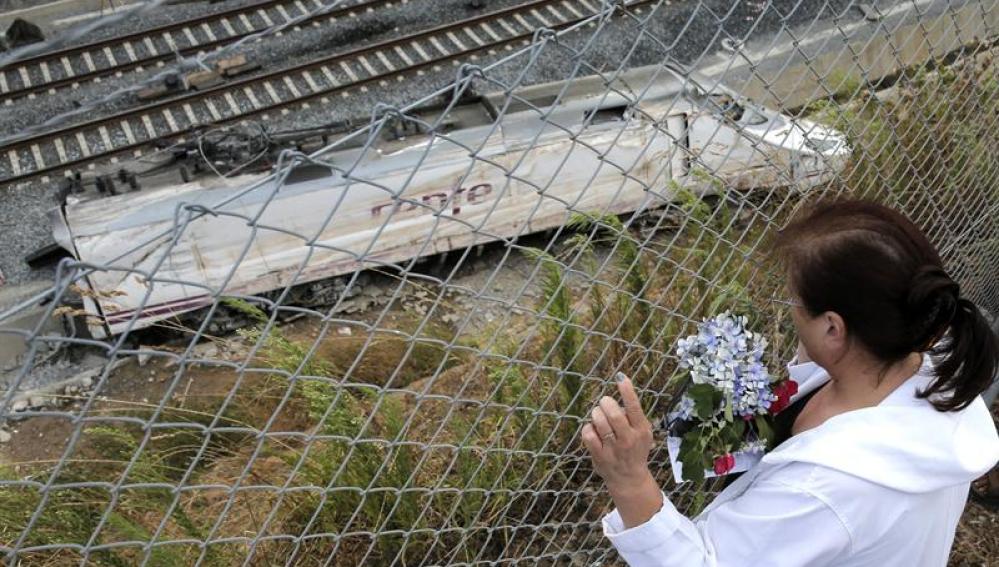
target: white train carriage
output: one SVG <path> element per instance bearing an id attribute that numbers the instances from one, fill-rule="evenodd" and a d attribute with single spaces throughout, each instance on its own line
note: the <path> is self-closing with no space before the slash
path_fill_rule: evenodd
<path id="1" fill-rule="evenodd" d="M 86 275 L 85 306 L 93 333 L 100 337 L 146 326 L 211 304 L 215 295 L 252 295 L 366 269 L 562 226 L 574 211 L 621 214 L 661 206 L 671 199 L 671 181 L 694 188 L 701 182 L 690 170 L 701 167 L 725 182 L 741 188 L 795 184 L 805 188 L 827 181 L 842 165 L 849 151 L 842 135 L 821 126 L 791 119 L 751 104 L 721 90 L 706 93 L 676 80 L 657 83 L 636 105 L 617 95 L 605 97 L 584 82 L 574 85 L 555 106 L 550 106 L 560 84 L 523 89 L 517 95 L 550 112 L 546 118 L 522 102 L 501 112 L 503 99 L 487 99 L 477 126 L 474 111 L 451 112 L 460 122 L 443 136 L 419 135 L 391 142 L 333 152 L 322 158 L 334 168 L 301 167 L 282 184 L 259 175 L 202 181 L 66 204 L 61 210 L 58 239 L 78 260 L 104 268 Z M 213 212 L 186 222 L 191 205 Z"/>

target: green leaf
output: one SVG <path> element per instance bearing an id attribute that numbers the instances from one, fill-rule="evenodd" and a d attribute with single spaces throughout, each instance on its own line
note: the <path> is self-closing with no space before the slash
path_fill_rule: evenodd
<path id="1" fill-rule="evenodd" d="M 702 474 L 704 470 L 709 470 L 713 469 L 714 460 L 716 456 L 715 451 L 708 452 L 702 453 L 701 461 L 702 469 Z"/>
<path id="2" fill-rule="evenodd" d="M 699 482 L 704 480 L 704 471 L 702 458 L 702 454 L 694 448 L 682 449 L 678 459 L 682 466 L 682 475 L 684 480 Z"/>
<path id="3" fill-rule="evenodd" d="M 730 423 L 723 428 L 721 434 L 721 438 L 726 445 L 732 446 L 737 444 L 740 439 L 739 434 L 736 428 L 738 424 L 734 423 Z"/>
<path id="4" fill-rule="evenodd" d="M 699 443 L 702 432 L 700 428 L 696 427 L 692 429 L 683 434 L 682 439 L 684 444 L 692 444 Z"/>
<path id="5" fill-rule="evenodd" d="M 694 402 L 694 412 L 700 419 L 708 419 L 714 415 L 717 401 L 722 394 L 709 384 L 695 384 L 688 389 L 687 394 Z"/>
<path id="6" fill-rule="evenodd" d="M 683 465 L 682 471 L 684 480 L 692 480 L 696 482 L 703 480 L 704 478 L 703 456 L 705 451 L 705 444 L 708 436 L 704 434 L 704 430 L 698 428 L 687 432 L 682 438 L 679 455 L 677 460 Z"/>
<path id="7" fill-rule="evenodd" d="M 724 303 L 728 302 L 730 298 L 724 289 L 723 289 L 711 303 L 708 309 L 708 313 L 712 316 L 720 314 L 722 310 L 721 307 Z"/>
<path id="8" fill-rule="evenodd" d="M 745 437 L 746 433 L 747 422 L 741 419 L 733 423 L 733 430 L 735 434 L 738 441 L 742 441 Z"/>
<path id="9" fill-rule="evenodd" d="M 768 450 L 772 448 L 771 444 L 774 439 L 774 433 L 772 429 L 764 416 L 759 415 L 755 417 L 755 422 L 761 438 L 765 439 Z"/>
<path id="10" fill-rule="evenodd" d="M 727 422 L 733 422 L 733 410 L 734 402 L 731 395 L 726 397 L 724 412 L 724 415 Z"/>
<path id="11" fill-rule="evenodd" d="M 678 458 L 682 463 L 693 458 L 699 458 L 700 452 L 697 448 L 693 446 L 689 446 L 684 443 L 681 446 Z"/>

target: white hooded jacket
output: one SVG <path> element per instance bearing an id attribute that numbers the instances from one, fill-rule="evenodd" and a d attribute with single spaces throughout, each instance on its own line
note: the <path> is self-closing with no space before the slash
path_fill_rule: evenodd
<path id="1" fill-rule="evenodd" d="M 842 413 L 785 441 L 724 490 L 693 521 L 680 514 L 663 493 L 664 507 L 645 523 L 625 530 L 617 508 L 602 518 L 603 531 L 630 567 L 731 567 L 736 566 L 945 567 L 958 523 L 965 505 L 971 481 L 989 471 L 999 460 L 999 438 L 989 410 L 980 396 L 961 412 L 939 412 L 928 401 L 914 396 L 932 381 L 930 357 L 926 356 L 922 368 L 876 406 Z M 829 374 L 812 362 L 787 367 L 800 387 L 792 402 L 829 381 Z"/>

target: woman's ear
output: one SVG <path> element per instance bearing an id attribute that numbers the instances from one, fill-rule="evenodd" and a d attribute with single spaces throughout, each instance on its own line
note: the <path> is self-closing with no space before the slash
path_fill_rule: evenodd
<path id="1" fill-rule="evenodd" d="M 847 331 L 846 325 L 844 319 L 836 312 L 828 311 L 822 314 L 825 329 L 823 338 L 831 349 L 841 350 L 846 348 L 848 344 Z"/>

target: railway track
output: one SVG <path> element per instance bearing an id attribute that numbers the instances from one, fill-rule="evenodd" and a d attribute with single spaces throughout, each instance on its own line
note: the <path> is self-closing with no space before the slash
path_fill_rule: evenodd
<path id="1" fill-rule="evenodd" d="M 331 103 L 334 97 L 346 97 L 356 90 L 366 90 L 372 85 L 384 86 L 449 62 L 457 63 L 481 52 L 495 52 L 518 43 L 527 44 L 540 26 L 555 29 L 571 26 L 599 12 L 602 8 L 600 0 L 535 0 L 518 6 L 496 11 L 313 61 L 302 65 L 236 81 L 215 87 L 15 141 L 0 148 L 0 183 L 5 184 L 38 177 L 62 176 L 99 161 L 115 160 L 121 155 L 138 156 L 155 143 L 183 140 L 205 126 L 227 123 L 260 116 L 267 120 L 272 113 L 289 113 L 292 106 Z M 623 4 L 631 11 L 658 0 L 631 0 Z"/>
<path id="2" fill-rule="evenodd" d="M 267 0 L 253 4 L 83 45 L 69 47 L 16 61 L 0 70 L 0 101 L 8 106 L 18 99 L 46 94 L 131 71 L 162 66 L 179 55 L 186 56 L 217 49 L 274 26 L 295 22 L 292 29 L 353 17 L 365 12 L 383 8 L 391 8 L 393 4 L 407 4 L 412 0 L 344 0 L 341 6 L 319 13 L 331 0 Z"/>

